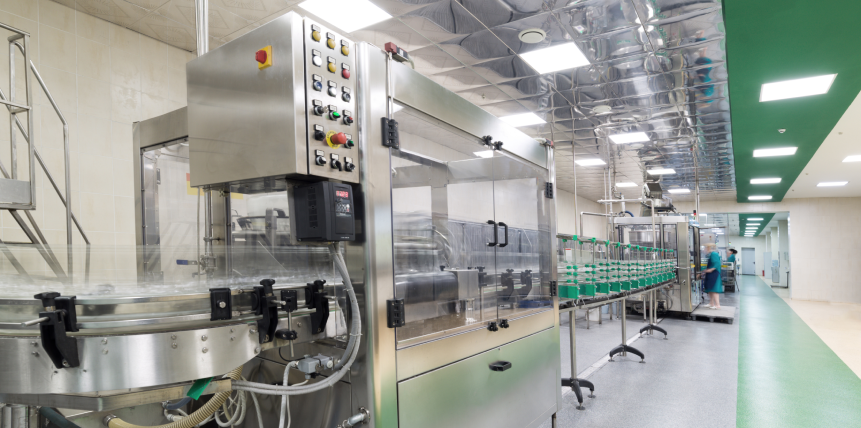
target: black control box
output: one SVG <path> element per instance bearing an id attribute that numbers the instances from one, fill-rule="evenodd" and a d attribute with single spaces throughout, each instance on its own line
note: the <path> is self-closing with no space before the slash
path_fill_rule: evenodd
<path id="1" fill-rule="evenodd" d="M 297 241 L 355 241 L 355 218 L 352 186 L 348 184 L 325 181 L 297 187 L 294 192 L 296 235 Z"/>

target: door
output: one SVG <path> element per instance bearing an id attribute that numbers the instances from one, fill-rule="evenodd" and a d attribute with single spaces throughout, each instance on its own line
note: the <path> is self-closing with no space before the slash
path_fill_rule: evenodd
<path id="1" fill-rule="evenodd" d="M 742 248 L 741 260 L 742 264 L 742 275 L 755 275 L 756 268 L 755 265 L 755 248 Z"/>
<path id="2" fill-rule="evenodd" d="M 510 319 L 530 312 L 553 309 L 550 291 L 552 239 L 550 232 L 551 206 L 544 194 L 547 170 L 491 149 L 480 139 L 406 106 L 396 105 L 394 119 L 398 121 L 401 148 L 392 152 L 392 204 L 393 214 L 395 297 L 404 300 L 406 325 L 397 329 L 398 347 L 404 347 L 484 326 L 501 318 Z"/>

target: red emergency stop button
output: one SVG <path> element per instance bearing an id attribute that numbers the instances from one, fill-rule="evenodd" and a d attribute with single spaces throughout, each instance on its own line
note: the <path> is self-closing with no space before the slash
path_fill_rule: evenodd
<path id="1" fill-rule="evenodd" d="M 255 59 L 258 63 L 258 69 L 264 69 L 272 66 L 272 49 L 271 45 L 270 45 L 256 51 L 255 55 Z"/>
<path id="2" fill-rule="evenodd" d="M 345 134 L 340 132 L 338 133 L 337 133 L 331 137 L 331 142 L 336 145 L 343 145 L 347 143 L 347 138 Z"/>
<path id="3" fill-rule="evenodd" d="M 268 56 L 267 51 L 262 49 L 256 52 L 256 61 L 261 64 L 262 64 L 266 63 Z"/>
<path id="4" fill-rule="evenodd" d="M 346 79 L 349 79 L 351 74 L 350 75 L 350 71 L 346 69 L 343 69 L 342 72 L 342 77 Z"/>

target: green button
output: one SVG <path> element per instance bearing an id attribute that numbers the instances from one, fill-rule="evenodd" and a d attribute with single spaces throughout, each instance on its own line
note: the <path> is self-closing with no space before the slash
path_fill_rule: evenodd
<path id="1" fill-rule="evenodd" d="M 346 144 L 347 147 L 353 147 L 355 144 L 353 140 L 348 140 Z"/>
<path id="2" fill-rule="evenodd" d="M 332 112 L 332 116 L 335 118 L 338 118 L 342 115 L 338 112 Z"/>

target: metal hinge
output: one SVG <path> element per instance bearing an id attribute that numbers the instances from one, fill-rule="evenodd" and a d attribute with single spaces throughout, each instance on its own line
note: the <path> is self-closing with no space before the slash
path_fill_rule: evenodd
<path id="1" fill-rule="evenodd" d="M 387 327 L 392 328 L 405 326 L 406 321 L 404 299 L 391 299 L 386 301 L 387 315 Z"/>
<path id="2" fill-rule="evenodd" d="M 392 148 L 399 149 L 399 139 L 398 124 L 396 120 L 383 117 L 381 121 L 382 123 L 382 142 L 383 146 Z"/>
<path id="3" fill-rule="evenodd" d="M 545 197 L 549 199 L 553 199 L 554 198 L 554 194 L 553 183 L 551 182 L 546 182 L 545 185 Z"/>
<path id="4" fill-rule="evenodd" d="M 557 281 L 551 281 L 549 282 L 550 290 L 550 294 L 553 298 L 554 297 L 558 296 Z"/>

